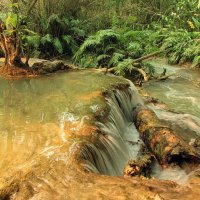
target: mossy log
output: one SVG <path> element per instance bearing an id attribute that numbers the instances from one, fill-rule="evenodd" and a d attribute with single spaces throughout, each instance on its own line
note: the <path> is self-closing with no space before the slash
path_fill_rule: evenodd
<path id="1" fill-rule="evenodd" d="M 148 108 L 144 106 L 138 106 L 134 111 L 134 121 L 136 126 L 139 131 L 141 139 L 142 139 L 149 150 L 155 156 L 158 161 L 162 166 L 166 166 L 171 163 L 175 163 L 180 164 L 183 162 L 187 161 L 191 162 L 200 163 L 200 158 L 195 148 L 191 146 L 185 141 L 180 137 L 166 124 L 159 119 L 153 111 Z"/>
<path id="2" fill-rule="evenodd" d="M 148 177 L 150 177 L 151 171 L 151 166 L 153 159 L 153 158 L 152 154 L 145 154 L 134 160 L 130 160 L 126 166 L 125 165 L 124 172 L 124 177 L 143 176 Z"/>

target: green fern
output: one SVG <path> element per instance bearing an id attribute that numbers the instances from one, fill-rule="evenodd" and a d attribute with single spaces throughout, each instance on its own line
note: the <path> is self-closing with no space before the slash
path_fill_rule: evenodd
<path id="1" fill-rule="evenodd" d="M 22 47 L 23 53 L 27 54 L 32 57 L 39 57 L 41 52 L 39 50 L 40 40 L 40 36 L 34 33 L 34 35 L 23 35 L 22 38 Z"/>
<path id="2" fill-rule="evenodd" d="M 146 40 L 147 38 L 152 32 L 148 31 L 129 31 L 127 32 L 123 35 L 124 39 L 124 41 L 129 43 L 132 42 L 140 42 Z"/>
<path id="3" fill-rule="evenodd" d="M 37 35 L 30 36 L 28 35 L 24 35 L 22 38 L 24 46 L 28 46 L 32 48 L 38 48 L 38 47 L 40 43 L 40 37 Z"/>
<path id="4" fill-rule="evenodd" d="M 40 24 L 42 24 L 43 34 L 41 38 L 41 42 L 40 49 L 45 51 L 44 55 L 45 54 L 46 54 L 51 57 L 54 56 L 59 55 L 63 53 L 70 55 L 70 56 L 74 54 L 77 50 L 80 45 L 81 41 L 84 40 L 85 35 L 85 31 L 83 29 L 83 25 L 82 21 L 76 19 L 70 18 L 57 14 L 52 14 L 49 18 L 48 20 L 42 19 L 40 20 Z"/>
<path id="5" fill-rule="evenodd" d="M 122 60 L 124 61 L 119 62 L 115 68 L 115 74 L 118 75 L 124 76 L 126 72 L 127 71 L 131 72 L 133 68 L 133 59 L 129 58 L 127 59 Z"/>
<path id="6" fill-rule="evenodd" d="M 70 35 L 62 35 L 62 40 L 65 42 L 67 43 L 65 44 L 69 44 L 73 42 L 74 40 L 72 36 Z"/>
<path id="7" fill-rule="evenodd" d="M 140 43 L 138 42 L 132 42 L 128 44 L 127 49 L 128 52 L 131 57 L 136 58 L 140 57 L 143 53 L 143 49 Z"/>
<path id="8" fill-rule="evenodd" d="M 110 56 L 106 54 L 103 54 L 99 55 L 96 59 L 96 60 L 98 64 L 98 66 L 101 66 L 105 64 L 106 66 L 108 62 L 108 61 L 110 58 Z"/>
<path id="9" fill-rule="evenodd" d="M 85 35 L 85 31 L 84 30 L 79 28 L 80 27 L 71 27 L 70 29 L 70 33 L 71 31 L 72 33 L 81 37 L 84 37 Z"/>
<path id="10" fill-rule="evenodd" d="M 186 48 L 185 47 L 183 52 L 179 63 L 182 64 L 189 61 L 190 62 L 192 62 L 196 54 L 197 56 L 198 52 L 200 52 L 198 49 L 197 51 L 196 44 L 193 43 L 195 42 L 190 42 L 192 43 L 188 44 Z"/>
<path id="11" fill-rule="evenodd" d="M 96 56 L 89 54 L 86 56 L 84 56 L 79 60 L 78 65 L 82 68 L 87 68 L 96 67 L 98 64 Z"/>
<path id="12" fill-rule="evenodd" d="M 170 31 L 166 29 L 161 29 L 158 31 L 145 30 L 143 31 L 129 31 L 119 32 L 110 29 L 99 31 L 95 34 L 86 39 L 74 56 L 74 62 L 79 65 L 86 66 L 90 66 L 92 65 L 87 63 L 91 63 L 96 64 L 96 66 L 101 66 L 116 67 L 116 74 L 124 75 L 127 71 L 131 71 L 133 68 L 133 59 L 158 51 L 160 48 L 165 49 L 166 55 L 169 59 L 169 63 L 174 64 L 183 63 L 189 61 L 195 60 L 195 56 L 200 55 L 200 46 L 199 42 L 200 36 L 196 33 L 190 33 L 184 30 L 179 30 L 175 32 Z M 144 64 L 144 69 L 149 75 L 153 75 L 155 71 L 154 67 L 149 64 Z M 91 58 L 93 59 L 91 62 Z"/>
<path id="13" fill-rule="evenodd" d="M 116 66 L 119 62 L 123 61 L 123 60 L 125 57 L 125 55 L 120 53 L 114 53 L 109 62 L 108 65 L 112 67 L 112 66 Z"/>
<path id="14" fill-rule="evenodd" d="M 53 37 L 49 34 L 47 34 L 41 38 L 41 42 L 44 46 L 46 43 L 52 43 L 53 41 Z"/>
<path id="15" fill-rule="evenodd" d="M 67 25 L 60 16 L 56 14 L 52 14 L 49 18 L 47 25 L 47 29 L 48 33 L 49 33 L 55 37 L 58 37 L 60 33 L 61 34 L 64 34 L 66 30 L 66 25 Z"/>
<path id="16" fill-rule="evenodd" d="M 198 55 L 196 56 L 195 57 L 192 64 L 192 68 L 199 67 L 200 63 L 200 56 Z"/>
<path id="17" fill-rule="evenodd" d="M 55 37 L 57 38 L 54 38 L 53 43 L 54 48 L 56 49 L 58 53 L 62 54 L 63 52 L 63 47 L 61 41 L 60 42 L 59 38 Z"/>
<path id="18" fill-rule="evenodd" d="M 112 57 L 112 55 L 115 51 L 116 50 L 116 46 L 119 42 L 119 34 L 117 34 L 114 30 L 108 29 L 109 30 L 104 30 L 98 31 L 95 35 L 91 36 L 81 45 L 79 49 L 74 56 L 73 59 L 75 63 L 80 65 L 79 59 L 80 61 L 83 57 L 86 58 L 88 54 L 90 56 L 92 55 L 97 58 L 99 56 L 97 63 L 99 62 L 100 65 L 101 61 L 100 63 L 100 58 L 104 57 L 104 61 L 106 60 L 108 61 L 107 63 L 108 65 L 109 60 L 108 57 Z M 105 55 L 106 55 L 106 59 L 105 60 Z M 86 60 L 87 62 L 87 59 L 83 59 Z"/>

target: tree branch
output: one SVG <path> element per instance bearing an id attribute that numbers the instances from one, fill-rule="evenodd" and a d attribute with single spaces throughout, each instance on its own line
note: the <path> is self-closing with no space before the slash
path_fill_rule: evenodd
<path id="1" fill-rule="evenodd" d="M 163 50 L 159 50 L 161 51 L 157 51 L 153 53 L 146 55 L 137 59 L 134 59 L 132 64 L 133 66 L 132 70 L 138 71 L 143 77 L 145 82 L 149 80 L 149 78 L 144 70 L 140 68 L 134 67 L 134 64 L 142 61 L 149 58 L 159 54 L 165 51 Z M 107 67 L 105 74 L 108 72 L 113 73 L 114 73 L 115 69 L 115 67 L 110 68 L 108 69 Z"/>

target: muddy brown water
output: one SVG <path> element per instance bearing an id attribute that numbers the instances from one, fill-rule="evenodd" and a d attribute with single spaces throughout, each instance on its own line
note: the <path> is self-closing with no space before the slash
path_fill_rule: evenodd
<path id="1" fill-rule="evenodd" d="M 33 79 L 9 80 L 0 79 L 0 195 L 0 199 L 30 199 L 34 200 L 43 199 L 160 199 L 195 199 L 200 193 L 197 187 L 194 192 L 190 189 L 191 185 L 195 187 L 199 183 L 197 179 L 193 179 L 181 186 L 171 181 L 164 181 L 156 179 L 149 180 L 144 178 L 123 178 L 122 173 L 123 167 L 129 159 L 136 157 L 139 146 L 137 144 L 139 138 L 132 120 L 132 109 L 138 104 L 143 104 L 134 86 L 129 82 L 121 78 L 117 78 L 113 76 L 107 76 L 95 71 L 86 70 L 77 72 L 59 73 L 48 76 L 40 77 Z"/>

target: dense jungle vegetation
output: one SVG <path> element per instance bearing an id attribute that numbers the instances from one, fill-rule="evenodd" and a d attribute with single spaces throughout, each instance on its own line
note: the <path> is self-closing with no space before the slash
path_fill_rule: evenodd
<path id="1" fill-rule="evenodd" d="M 192 66 L 198 68 L 200 64 L 200 8 L 198 0 L 99 0 L 97 1 L 91 0 L 15 0 L 9 1 L 5 0 L 1 0 L 0 8 L 1 10 L 0 16 L 1 22 L 0 33 L 1 55 L 10 58 L 5 54 L 12 54 L 10 61 L 14 65 L 20 66 L 22 64 L 19 56 L 26 57 L 26 62 L 24 66 L 28 65 L 28 61 L 30 57 L 50 59 L 59 58 L 70 59 L 78 66 L 83 68 L 92 67 L 102 67 L 113 68 L 117 74 L 124 75 L 127 70 L 130 71 L 140 67 L 149 74 L 154 74 L 154 69 L 149 63 L 135 64 L 135 59 L 158 51 L 158 55 L 167 57 L 170 64 L 183 64 L 187 62 L 193 62 Z M 6 38 L 11 41 L 5 48 Z"/>

